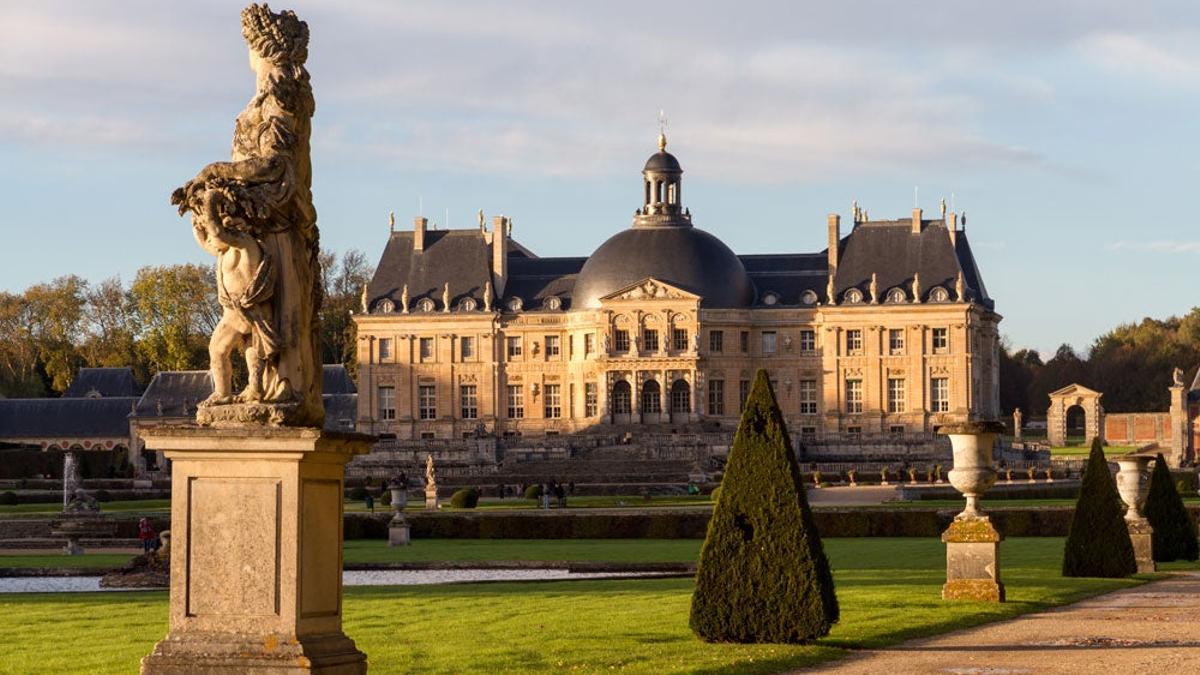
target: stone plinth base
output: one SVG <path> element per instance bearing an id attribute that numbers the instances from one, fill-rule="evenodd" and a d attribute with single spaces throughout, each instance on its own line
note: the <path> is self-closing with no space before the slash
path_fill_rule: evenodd
<path id="1" fill-rule="evenodd" d="M 272 403 L 256 402 L 247 402 L 222 405 L 214 405 L 202 403 L 197 407 L 196 418 L 197 424 L 221 428 L 244 427 L 248 425 L 292 426 L 305 423 L 303 416 L 310 413 L 295 402 Z"/>
<path id="2" fill-rule="evenodd" d="M 170 635 L 158 643 L 151 654 L 143 658 L 140 672 L 167 675 L 196 675 L 200 673 L 252 673 L 265 675 L 361 675 L 367 672 L 366 656 L 356 648 L 354 642 L 342 634 L 298 638 L 286 635 L 207 633 L 194 632 L 181 635 Z"/>
<path id="3" fill-rule="evenodd" d="M 1005 598 L 1004 586 L 1000 581 L 999 542 L 1003 539 L 986 516 L 957 518 L 941 536 L 947 547 L 947 579 L 942 591 L 942 599 L 1003 602 Z"/>
<path id="4" fill-rule="evenodd" d="M 1138 574 L 1156 572 L 1156 565 L 1153 558 L 1152 543 L 1152 528 L 1146 519 L 1134 521 L 1126 521 L 1134 551 Z"/>
<path id="5" fill-rule="evenodd" d="M 388 543 L 389 547 L 406 546 L 410 544 L 410 527 L 406 520 L 399 513 L 389 521 L 388 538 Z"/>
<path id="6" fill-rule="evenodd" d="M 163 451 L 172 462 L 171 524 L 174 555 L 170 556 L 170 625 L 168 634 L 142 662 L 142 673 L 366 673 L 366 658 L 342 632 L 342 541 L 344 465 L 353 455 L 368 452 L 373 437 L 307 428 L 214 428 L 180 425 L 148 428 L 142 432 L 149 449 Z"/>
<path id="7" fill-rule="evenodd" d="M 431 489 L 426 487 L 425 494 L 425 508 L 428 510 L 438 510 L 440 507 L 440 503 L 436 487 Z"/>

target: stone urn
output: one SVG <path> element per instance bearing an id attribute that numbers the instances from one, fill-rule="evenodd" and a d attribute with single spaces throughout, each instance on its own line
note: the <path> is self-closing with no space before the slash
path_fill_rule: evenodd
<path id="1" fill-rule="evenodd" d="M 949 481 L 966 499 L 966 507 L 955 519 L 962 519 L 979 517 L 978 500 L 996 481 L 998 475 L 993 467 L 993 447 L 996 436 L 1004 431 L 1003 425 L 997 422 L 970 422 L 941 427 L 939 433 L 950 437 L 953 454 L 953 467 L 948 474 Z"/>
<path id="2" fill-rule="evenodd" d="M 1144 520 L 1141 510 L 1145 503 L 1149 492 L 1149 464 L 1152 457 L 1131 454 L 1115 458 L 1119 468 L 1116 478 L 1116 483 L 1120 496 L 1127 507 L 1125 521 L 1138 522 Z"/>

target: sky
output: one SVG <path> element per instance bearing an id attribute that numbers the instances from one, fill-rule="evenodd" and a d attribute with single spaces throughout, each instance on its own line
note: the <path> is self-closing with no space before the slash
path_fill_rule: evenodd
<path id="1" fill-rule="evenodd" d="M 389 211 L 406 227 L 420 212 L 443 227 L 474 227 L 477 210 L 512 217 L 516 239 L 540 255 L 584 255 L 626 226 L 641 201 L 640 167 L 655 148 L 659 110 L 665 111 L 671 148 L 685 168 L 683 197 L 697 224 L 742 253 L 822 251 L 828 212 L 849 221 L 854 199 L 875 218 L 907 218 L 915 202 L 934 215 L 943 197 L 968 216 L 968 236 L 1010 343 L 1051 352 L 1064 341 L 1082 349 L 1118 323 L 1187 313 L 1197 303 L 1190 282 L 1200 260 L 1200 231 L 1190 204 L 1200 182 L 1197 156 L 1200 100 L 1200 3 L 1090 0 L 755 2 L 603 2 L 296 0 L 287 5 L 310 24 L 310 70 L 318 107 L 313 124 L 313 190 L 323 245 L 335 251 L 358 249 L 377 261 L 387 238 Z M 169 193 L 210 162 L 228 158 L 233 121 L 254 91 L 239 21 L 240 1 L 0 1 L 0 290 L 14 291 L 67 274 L 129 280 L 142 265 L 210 261 L 168 202 Z"/>

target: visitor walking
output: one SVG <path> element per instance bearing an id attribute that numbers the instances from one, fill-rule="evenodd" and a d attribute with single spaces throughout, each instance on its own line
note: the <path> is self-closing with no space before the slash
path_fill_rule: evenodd
<path id="1" fill-rule="evenodd" d="M 374 507 L 375 503 L 373 495 L 368 491 L 365 497 L 365 501 L 366 507 L 371 513 L 374 513 Z"/>
<path id="2" fill-rule="evenodd" d="M 157 534 L 148 518 L 144 517 L 139 520 L 138 535 L 143 547 L 143 552 L 148 553 L 157 548 L 156 544 Z"/>

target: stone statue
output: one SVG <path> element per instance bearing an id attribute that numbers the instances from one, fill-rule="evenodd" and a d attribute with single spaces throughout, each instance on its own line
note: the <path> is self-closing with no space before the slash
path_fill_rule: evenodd
<path id="1" fill-rule="evenodd" d="M 443 312 L 448 313 L 450 312 L 450 294 L 449 283 L 445 282 L 442 294 Z"/>
<path id="2" fill-rule="evenodd" d="M 827 281 L 827 296 L 829 305 L 835 305 L 836 303 L 834 281 L 833 275 L 830 274 Z"/>
<path id="3" fill-rule="evenodd" d="M 436 484 L 436 481 L 434 465 L 434 460 L 432 454 L 427 454 L 427 458 L 425 470 L 425 477 L 426 485 Z"/>
<path id="4" fill-rule="evenodd" d="M 956 300 L 958 302 L 965 302 L 965 279 L 962 271 L 960 270 L 957 275 L 955 284 Z"/>
<path id="5" fill-rule="evenodd" d="M 603 334 L 603 350 L 606 355 L 610 352 L 610 337 L 608 333 Z"/>
<path id="6" fill-rule="evenodd" d="M 483 295 L 483 299 L 485 311 L 492 311 L 492 302 L 493 290 L 491 281 L 490 279 L 485 281 L 485 285 Z M 482 211 L 480 211 L 480 212 L 482 216 Z"/>
<path id="7" fill-rule="evenodd" d="M 912 285 L 913 295 L 913 303 L 921 303 L 921 286 L 920 284 L 919 271 L 914 274 Z"/>
<path id="8" fill-rule="evenodd" d="M 407 284 L 402 285 L 401 301 L 402 313 L 409 313 L 409 293 Z"/>
<path id="9" fill-rule="evenodd" d="M 366 284 L 364 284 L 361 291 L 360 298 L 361 313 L 368 313 L 368 288 Z"/>
<path id="10" fill-rule="evenodd" d="M 1020 441 L 1022 438 L 1022 426 L 1023 415 L 1020 409 L 1015 408 L 1013 414 L 1014 440 Z"/>
<path id="11" fill-rule="evenodd" d="M 1175 367 L 1172 373 L 1173 385 L 1181 387 L 1184 386 L 1184 372 L 1181 368 Z"/>
<path id="12" fill-rule="evenodd" d="M 477 213 L 478 225 L 481 232 L 485 231 L 485 216 L 484 212 L 481 208 Z"/>
<path id="13" fill-rule="evenodd" d="M 871 304 L 878 304 L 878 289 L 877 274 L 872 272 L 869 288 L 870 300 Z"/>
<path id="14" fill-rule="evenodd" d="M 390 232 L 395 232 L 395 216 L 394 211 L 389 213 L 389 228 Z"/>
<path id="15" fill-rule="evenodd" d="M 97 501 L 82 489 L 76 488 L 67 503 L 63 509 L 63 513 L 100 513 L 100 508 Z"/>
<path id="16" fill-rule="evenodd" d="M 699 331 L 693 333 L 692 338 L 692 350 L 698 353 L 700 350 L 700 340 Z"/>
<path id="17" fill-rule="evenodd" d="M 201 405 L 196 420 L 202 424 L 261 424 L 321 427 L 324 416 L 321 393 L 321 365 L 315 319 L 322 300 L 318 230 L 311 195 L 310 132 L 314 101 L 305 65 L 309 34 L 307 24 L 290 11 L 274 13 L 265 5 L 250 4 L 242 13 L 242 31 L 249 48 L 249 63 L 256 76 L 257 92 L 236 120 L 231 161 L 211 163 L 170 196 L 181 215 L 191 211 L 194 239 L 217 259 L 217 291 L 223 314 L 209 342 L 210 369 L 215 389 Z M 239 348 L 245 355 L 248 385 L 236 397 L 232 390 L 232 355 Z"/>

